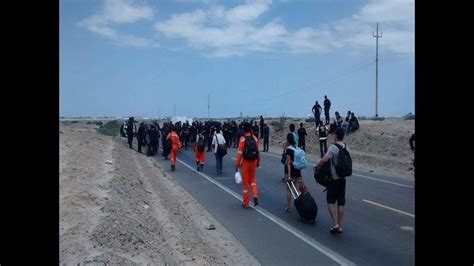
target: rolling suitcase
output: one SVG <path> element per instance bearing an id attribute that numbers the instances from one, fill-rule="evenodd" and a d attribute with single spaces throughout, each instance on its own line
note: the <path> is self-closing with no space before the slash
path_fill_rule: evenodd
<path id="1" fill-rule="evenodd" d="M 308 223 L 306 222 L 314 223 L 317 215 L 318 209 L 317 205 L 314 200 L 314 199 L 311 195 L 306 189 L 303 193 L 299 194 L 295 186 L 293 181 L 287 182 L 287 184 L 294 199 L 294 205 L 303 223 Z"/>

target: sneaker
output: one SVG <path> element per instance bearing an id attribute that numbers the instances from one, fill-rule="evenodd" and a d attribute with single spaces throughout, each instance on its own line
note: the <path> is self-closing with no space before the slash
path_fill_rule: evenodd
<path id="1" fill-rule="evenodd" d="M 254 199 L 254 206 L 258 206 L 258 199 L 256 196 Z"/>

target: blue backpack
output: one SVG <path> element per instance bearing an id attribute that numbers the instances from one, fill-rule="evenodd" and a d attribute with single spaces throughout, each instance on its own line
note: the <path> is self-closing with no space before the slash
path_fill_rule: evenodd
<path id="1" fill-rule="evenodd" d="M 307 165 L 307 160 L 305 156 L 305 152 L 301 148 L 292 146 L 287 147 L 291 149 L 294 151 L 294 159 L 292 163 L 294 168 L 301 170 L 301 169 L 305 169 Z"/>

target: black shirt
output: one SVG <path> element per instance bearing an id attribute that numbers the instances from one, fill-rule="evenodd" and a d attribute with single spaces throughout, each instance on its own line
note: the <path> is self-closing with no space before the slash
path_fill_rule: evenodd
<path id="1" fill-rule="evenodd" d="M 329 99 L 325 99 L 324 102 L 324 109 L 325 111 L 329 111 L 331 104 L 330 100 Z"/>
<path id="2" fill-rule="evenodd" d="M 316 115 L 319 114 L 320 114 L 320 112 L 321 106 L 318 104 L 313 106 L 312 110 Z"/>
<path id="3" fill-rule="evenodd" d="M 291 164 L 291 177 L 293 178 L 297 178 L 301 177 L 301 170 L 299 169 L 294 168 L 293 164 Z M 286 155 L 289 155 L 292 161 L 294 160 L 294 151 L 292 149 L 288 148 L 286 150 Z M 284 167 L 285 171 L 285 174 L 288 174 L 288 169 L 286 163 Z"/>
<path id="4" fill-rule="evenodd" d="M 306 135 L 307 135 L 305 128 L 299 128 L 297 134 L 298 132 L 299 139 L 300 139 L 304 140 Z"/>

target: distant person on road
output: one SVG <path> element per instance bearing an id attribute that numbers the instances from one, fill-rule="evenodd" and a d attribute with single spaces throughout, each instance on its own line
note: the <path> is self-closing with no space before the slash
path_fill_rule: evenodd
<path id="1" fill-rule="evenodd" d="M 342 227 L 344 214 L 345 197 L 346 181 L 345 177 L 339 177 L 335 169 L 335 165 L 338 165 L 338 156 L 340 151 L 339 147 L 348 149 L 346 145 L 343 141 L 344 136 L 345 132 L 342 128 L 337 128 L 335 131 L 335 143 L 330 146 L 326 154 L 319 162 L 317 166 L 320 170 L 325 163 L 330 162 L 331 166 L 331 171 L 332 179 L 329 183 L 327 187 L 327 197 L 328 209 L 333 222 L 333 225 L 330 230 L 330 233 L 343 233 Z M 337 203 L 337 213 L 336 210 L 336 201 Z"/>
<path id="2" fill-rule="evenodd" d="M 294 149 L 296 146 L 296 142 L 294 139 L 294 135 L 288 132 L 287 137 L 286 149 L 285 147 L 284 152 L 286 156 L 284 171 L 285 175 L 285 182 L 293 181 L 296 187 L 299 194 L 301 193 L 300 189 L 302 182 L 302 177 L 301 170 L 296 168 L 293 166 L 294 156 Z M 285 210 L 289 212 L 292 210 L 291 205 L 291 192 L 288 186 L 286 186 L 287 193 L 286 202 L 286 206 Z"/>
<path id="3" fill-rule="evenodd" d="M 171 149 L 170 158 L 171 167 L 172 171 L 175 171 L 176 165 L 176 155 L 178 151 L 181 147 L 179 136 L 176 131 L 177 130 L 176 126 L 172 126 L 171 132 L 168 134 L 167 139 L 171 139 L 172 143 Z"/>
<path id="4" fill-rule="evenodd" d="M 194 147 L 196 164 L 197 166 L 197 171 L 203 171 L 203 167 L 205 163 L 205 153 L 206 139 L 205 141 L 204 131 L 202 131 L 197 134 Z"/>
<path id="5" fill-rule="evenodd" d="M 290 132 L 291 133 L 294 135 L 294 139 L 297 144 L 299 140 L 299 137 L 297 133 L 296 131 L 295 133 L 295 126 L 294 124 L 290 124 L 289 126 Z"/>
<path id="6" fill-rule="evenodd" d="M 263 146 L 263 150 L 264 152 L 268 152 L 269 148 L 269 135 L 270 129 L 266 123 L 264 123 L 262 133 L 264 141 Z"/>
<path id="7" fill-rule="evenodd" d="M 329 99 L 328 99 L 326 95 L 324 97 L 325 99 L 323 104 L 324 106 L 325 121 L 325 125 L 329 125 L 330 123 L 330 111 L 331 103 Z"/>
<path id="8" fill-rule="evenodd" d="M 298 147 L 306 151 L 305 148 L 305 138 L 307 135 L 307 133 L 304 127 L 303 128 L 303 124 L 301 121 L 300 126 L 300 127 L 297 132 L 298 136 Z"/>
<path id="9" fill-rule="evenodd" d="M 321 120 L 317 131 L 317 136 L 319 140 L 320 148 L 320 154 L 321 154 L 320 158 L 324 157 L 323 156 L 327 151 L 327 140 L 328 130 L 326 125 L 323 125 L 322 121 Z M 323 151 L 323 147 L 324 145 L 324 149 Z"/>
<path id="10" fill-rule="evenodd" d="M 141 153 L 142 153 L 142 149 L 141 149 L 145 139 L 146 135 L 146 128 L 144 122 L 141 122 L 139 126 L 137 134 L 138 152 Z"/>
<path id="11" fill-rule="evenodd" d="M 130 117 L 128 120 L 127 125 L 127 132 L 128 144 L 131 149 L 133 149 L 132 145 L 134 134 L 134 117 Z"/>
<path id="12" fill-rule="evenodd" d="M 223 155 L 219 154 L 218 150 L 220 145 L 221 146 L 225 146 L 226 144 L 225 138 L 223 136 L 220 127 L 216 127 L 216 131 L 212 141 L 213 152 L 214 152 L 216 160 L 216 173 L 218 174 L 222 174 Z"/>
<path id="13" fill-rule="evenodd" d="M 258 125 L 256 120 L 254 123 L 254 125 L 252 129 L 254 135 L 258 138 L 259 138 L 259 137 L 260 133 L 259 135 L 260 129 Z"/>
<path id="14" fill-rule="evenodd" d="M 245 208 L 249 208 L 249 196 L 248 190 L 250 185 L 252 193 L 254 200 L 254 205 L 257 206 L 258 204 L 258 198 L 256 180 L 256 168 L 260 166 L 261 156 L 258 150 L 258 138 L 252 134 L 251 124 L 247 122 L 244 125 L 244 136 L 241 137 L 239 141 L 238 150 L 235 163 L 236 165 L 236 172 L 241 169 L 242 182 L 243 194 L 243 199 L 242 206 Z"/>
<path id="15" fill-rule="evenodd" d="M 265 123 L 264 122 L 263 116 L 261 114 L 260 116 L 260 130 L 261 134 L 260 135 L 260 139 L 263 139 L 264 138 L 263 129 Z"/>
<path id="16" fill-rule="evenodd" d="M 312 111 L 314 115 L 315 119 L 315 124 L 316 126 L 319 125 L 320 117 L 322 110 L 321 106 L 319 105 L 318 101 L 316 101 L 314 107 L 313 105 Z"/>
<path id="17" fill-rule="evenodd" d="M 150 135 L 148 144 L 151 151 L 150 154 L 150 156 L 154 156 L 158 153 L 159 139 L 160 137 L 158 129 L 156 125 L 152 124 L 150 127 L 149 134 Z"/>

